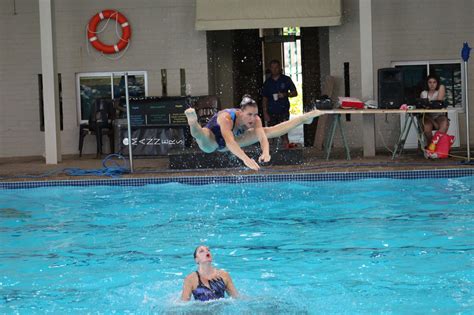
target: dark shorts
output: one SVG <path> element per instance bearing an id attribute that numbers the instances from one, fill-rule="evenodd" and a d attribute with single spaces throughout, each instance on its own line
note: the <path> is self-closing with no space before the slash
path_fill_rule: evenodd
<path id="1" fill-rule="evenodd" d="M 431 121 L 432 124 L 439 124 L 441 119 L 447 119 L 449 120 L 446 113 L 426 113 L 424 117 L 425 121 Z M 435 126 L 433 126 L 433 129 L 435 130 L 439 129 Z"/>
<path id="2" fill-rule="evenodd" d="M 287 113 L 283 113 L 277 114 L 269 113 L 270 119 L 270 120 L 268 123 L 269 126 L 273 126 L 283 122 L 289 120 L 289 112 Z"/>

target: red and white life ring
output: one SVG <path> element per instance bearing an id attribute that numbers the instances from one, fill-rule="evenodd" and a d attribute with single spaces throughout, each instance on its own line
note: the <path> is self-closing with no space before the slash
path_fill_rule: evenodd
<path id="1" fill-rule="evenodd" d="M 119 12 L 115 10 L 105 10 L 98 13 L 91 18 L 88 25 L 87 30 L 87 36 L 89 41 L 94 48 L 103 53 L 108 54 L 112 54 L 117 53 L 126 48 L 129 42 L 131 35 L 131 28 L 127 20 L 124 15 Z M 122 31 L 122 35 L 118 42 L 114 45 L 106 45 L 99 40 L 97 36 L 97 28 L 100 22 L 105 19 L 111 19 L 116 20 L 116 22 L 120 24 Z"/>

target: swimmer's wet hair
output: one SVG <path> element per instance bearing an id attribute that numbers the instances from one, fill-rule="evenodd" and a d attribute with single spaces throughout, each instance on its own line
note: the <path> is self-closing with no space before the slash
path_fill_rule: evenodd
<path id="1" fill-rule="evenodd" d="M 253 100 L 249 94 L 245 94 L 242 98 L 242 100 L 240 104 L 240 109 L 243 110 L 248 106 L 250 106 L 257 107 L 257 103 Z"/>
<path id="2" fill-rule="evenodd" d="M 194 252 L 193 257 L 196 258 L 197 252 L 199 248 L 201 245 L 200 245 L 196 247 Z"/>

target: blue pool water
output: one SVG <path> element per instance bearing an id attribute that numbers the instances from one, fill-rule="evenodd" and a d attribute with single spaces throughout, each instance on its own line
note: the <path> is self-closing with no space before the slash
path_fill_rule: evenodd
<path id="1" fill-rule="evenodd" d="M 474 177 L 412 180 L 374 179 L 340 182 L 286 182 L 192 186 L 177 183 L 134 187 L 51 187 L 22 190 L 0 190 L 0 313 L 115 313 L 214 314 L 308 314 L 333 313 L 362 314 L 385 313 L 470 313 L 474 308 Z M 196 269 L 191 253 L 198 244 L 210 245 L 217 266 L 230 272 L 243 298 L 238 300 L 228 299 L 210 303 L 192 302 L 184 305 L 178 301 L 184 276 Z"/>

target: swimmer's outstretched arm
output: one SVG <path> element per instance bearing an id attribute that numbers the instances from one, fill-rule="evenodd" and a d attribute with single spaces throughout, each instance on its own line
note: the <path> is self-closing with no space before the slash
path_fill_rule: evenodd
<path id="1" fill-rule="evenodd" d="M 217 121 L 220 126 L 222 135 L 226 143 L 226 146 L 230 152 L 231 152 L 240 159 L 241 159 L 246 166 L 254 170 L 259 170 L 260 168 L 256 161 L 247 156 L 245 152 L 241 149 L 239 145 L 236 141 L 234 135 L 232 131 L 233 123 L 228 113 L 223 113 L 218 117 Z"/>
<path id="2" fill-rule="evenodd" d="M 260 157 L 259 158 L 259 162 L 269 162 L 271 158 L 269 152 L 269 144 L 268 139 L 262 125 L 261 119 L 257 116 L 256 122 L 255 131 L 259 141 L 261 147 L 262 153 Z"/>

